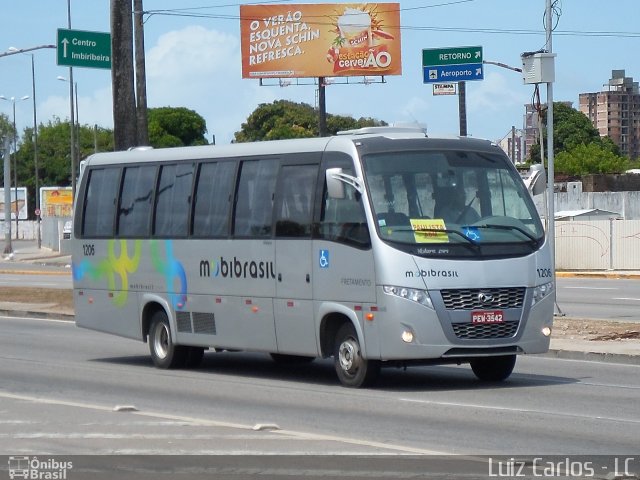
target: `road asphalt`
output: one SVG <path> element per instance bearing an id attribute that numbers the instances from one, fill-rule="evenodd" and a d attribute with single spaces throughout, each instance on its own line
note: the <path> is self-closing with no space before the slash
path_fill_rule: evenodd
<path id="1" fill-rule="evenodd" d="M 546 355 L 553 357 L 568 359 L 601 361 L 619 363 L 636 364 L 640 365 L 640 339 L 630 339 L 603 341 L 557 338 L 552 336 L 550 350 Z M 62 254 L 44 247 L 38 248 L 34 241 L 13 241 L 13 253 L 0 257 L 0 274 L 58 274 L 71 273 L 71 256 Z M 0 314 L 11 315 L 32 315 L 73 321 L 73 312 L 65 312 L 53 311 L 45 305 L 10 302 L 0 298 Z M 556 271 L 556 277 L 611 278 L 617 278 L 640 279 L 640 271 L 607 271 Z"/>

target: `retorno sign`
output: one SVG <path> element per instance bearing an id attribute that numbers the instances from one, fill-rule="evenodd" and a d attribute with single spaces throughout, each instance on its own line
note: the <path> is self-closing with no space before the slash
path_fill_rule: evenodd
<path id="1" fill-rule="evenodd" d="M 399 3 L 358 3 L 354 4 L 296 4 L 274 5 L 240 5 L 242 68 L 242 78 L 293 77 L 325 77 L 379 75 L 401 75 L 401 51 Z"/>

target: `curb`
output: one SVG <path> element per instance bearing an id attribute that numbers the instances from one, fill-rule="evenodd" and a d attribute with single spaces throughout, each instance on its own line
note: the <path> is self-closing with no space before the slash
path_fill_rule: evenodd
<path id="1" fill-rule="evenodd" d="M 640 365 L 640 355 L 596 352 L 588 352 L 567 350 L 551 349 L 546 353 L 540 355 L 544 357 L 568 360 L 577 360 L 619 364 L 634 365 Z"/>
<path id="2" fill-rule="evenodd" d="M 596 272 L 575 272 L 573 271 L 569 272 L 557 271 L 555 275 L 556 277 L 569 278 L 597 278 L 620 279 L 640 279 L 640 274 L 636 273 L 628 273 L 616 271 Z"/>
<path id="3" fill-rule="evenodd" d="M 52 270 L 12 270 L 10 269 L 0 270 L 0 274 L 15 275 L 54 275 L 71 274 L 71 268 L 60 268 L 60 271 Z"/>
<path id="4" fill-rule="evenodd" d="M 0 309 L 0 315 L 14 317 L 22 317 L 26 316 L 43 319 L 53 319 L 62 321 L 75 322 L 75 314 L 70 314 L 54 312 L 30 311 L 22 311 L 16 310 Z"/>

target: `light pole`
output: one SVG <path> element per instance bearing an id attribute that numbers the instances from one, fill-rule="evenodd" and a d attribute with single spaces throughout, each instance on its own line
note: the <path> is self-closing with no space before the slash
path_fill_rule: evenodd
<path id="1" fill-rule="evenodd" d="M 32 87 L 33 113 L 33 137 L 34 155 L 35 177 L 35 210 L 37 225 L 37 243 L 39 250 L 41 247 L 41 217 L 40 206 L 39 183 L 38 147 L 37 138 L 38 140 L 37 120 L 36 97 L 35 65 L 34 53 L 28 53 L 31 57 Z M 20 52 L 17 48 L 13 47 L 9 47 L 8 52 Z"/>
<path id="2" fill-rule="evenodd" d="M 14 97 L 7 98 L 3 95 L 0 95 L 0 99 L 12 102 L 13 122 L 13 138 L 14 150 L 13 154 L 14 174 L 14 185 L 16 208 L 15 220 L 16 222 L 16 238 L 17 240 L 19 235 L 18 230 L 18 219 L 19 215 L 18 202 L 18 190 L 17 167 L 17 140 L 16 117 L 16 102 L 26 100 L 30 98 L 28 95 L 26 95 L 18 99 Z"/>
<path id="3" fill-rule="evenodd" d="M 71 150 L 71 168 L 72 198 L 75 198 L 76 184 L 76 158 L 79 158 L 80 151 L 79 142 L 79 131 L 78 108 L 78 90 L 77 83 L 62 76 L 57 76 L 58 80 L 66 82 L 70 84 L 70 108 Z"/>

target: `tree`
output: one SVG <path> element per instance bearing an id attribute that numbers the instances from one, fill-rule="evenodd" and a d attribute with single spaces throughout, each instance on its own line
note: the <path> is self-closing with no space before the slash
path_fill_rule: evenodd
<path id="1" fill-rule="evenodd" d="M 69 121 L 61 122 L 58 117 L 46 124 L 40 124 L 38 128 L 38 151 L 39 179 L 38 186 L 71 186 L 70 138 Z M 29 216 L 34 217 L 35 197 L 35 174 L 33 132 L 33 128 L 29 127 L 24 129 L 17 156 L 17 164 L 18 184 L 27 188 L 28 194 Z M 96 151 L 114 151 L 113 130 L 84 125 L 79 127 L 78 138 L 80 145 L 80 161 Z"/>
<path id="2" fill-rule="evenodd" d="M 567 173 L 581 171 L 581 174 L 612 172 L 629 161 L 620 156 L 618 146 L 608 137 L 600 137 L 598 130 L 594 127 L 588 117 L 581 112 L 563 103 L 554 103 L 554 126 L 553 130 L 554 140 L 555 169 L 557 173 Z M 531 150 L 531 160 L 535 163 L 540 163 L 540 145 L 534 145 Z M 544 128 L 543 133 L 543 140 L 546 148 L 546 131 L 547 117 L 545 109 L 542 119 Z M 606 163 L 601 167 L 593 162 L 599 158 Z M 566 154 L 561 162 L 557 161 L 560 154 Z M 587 153 L 596 157 L 586 157 Z M 576 162 L 582 162 L 583 166 L 576 164 Z"/>
<path id="3" fill-rule="evenodd" d="M 235 142 L 243 142 L 296 138 L 309 138 L 318 136 L 318 111 L 306 103 L 299 103 L 286 100 L 277 100 L 270 104 L 261 104 L 251 113 L 246 122 L 242 124 L 241 130 L 235 133 Z M 373 126 L 387 125 L 385 122 L 369 118 L 361 118 L 357 120 L 351 117 L 327 114 L 327 129 L 330 134 L 335 134 L 341 130 Z"/>
<path id="4" fill-rule="evenodd" d="M 161 148 L 183 146 L 205 145 L 208 143 L 204 135 L 207 131 L 206 122 L 203 117 L 198 114 L 194 111 L 183 107 L 162 107 L 148 109 L 149 135 L 150 144 L 155 148 Z"/>
<path id="5" fill-rule="evenodd" d="M 625 158 L 617 155 L 596 142 L 586 144 L 581 144 L 576 146 L 570 150 L 559 152 L 555 158 L 555 172 L 571 175 L 582 175 L 598 173 L 621 173 L 629 168 L 629 161 Z"/>

